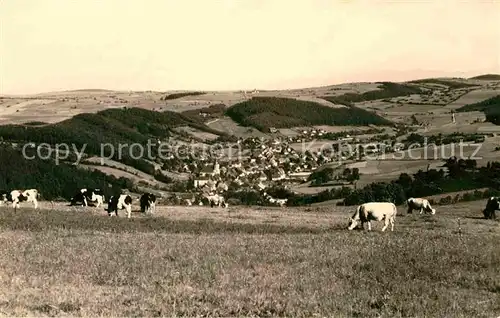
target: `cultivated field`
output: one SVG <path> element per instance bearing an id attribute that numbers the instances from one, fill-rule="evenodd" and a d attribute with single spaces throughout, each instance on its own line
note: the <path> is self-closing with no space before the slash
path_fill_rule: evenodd
<path id="1" fill-rule="evenodd" d="M 132 219 L 107 217 L 101 208 L 74 209 L 57 203 L 52 211 L 50 203 L 41 202 L 42 209 L 37 211 L 27 208 L 15 212 L 9 207 L 0 207 L 0 314 L 10 316 L 262 316 L 325 316 L 346 317 L 361 316 L 404 317 L 497 317 L 500 313 L 500 275 L 498 271 L 500 260 L 500 222 L 480 219 L 484 201 L 437 207 L 436 215 L 406 215 L 404 207 L 399 207 L 394 232 L 379 233 L 382 224 L 374 224 L 372 233 L 346 230 L 347 218 L 354 208 L 330 206 L 295 209 L 172 207 L 158 207 L 156 217 L 144 217 L 134 212 Z"/>

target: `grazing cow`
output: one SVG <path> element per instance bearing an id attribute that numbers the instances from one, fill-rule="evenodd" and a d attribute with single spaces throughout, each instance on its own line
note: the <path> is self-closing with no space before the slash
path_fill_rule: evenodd
<path id="1" fill-rule="evenodd" d="M 385 231 L 390 223 L 392 232 L 394 229 L 394 223 L 397 211 L 395 204 L 388 202 L 369 202 L 361 205 L 357 207 L 356 211 L 350 219 L 348 230 L 354 229 L 357 225 L 359 220 L 363 228 L 364 223 L 368 223 L 368 230 L 371 231 L 371 220 L 380 221 L 384 220 L 385 224 L 381 231 Z"/>
<path id="2" fill-rule="evenodd" d="M 150 193 L 145 193 L 141 196 L 140 201 L 140 205 L 142 214 L 143 213 L 154 213 L 155 211 L 156 197 L 154 194 Z"/>
<path id="3" fill-rule="evenodd" d="M 35 209 L 39 208 L 38 207 L 38 199 L 40 195 L 37 189 L 29 189 L 24 191 L 20 190 L 14 190 L 9 193 L 6 197 L 8 201 L 12 202 L 12 207 L 15 208 L 19 208 L 20 206 L 20 202 L 24 202 L 24 201 L 33 203 Z"/>
<path id="4" fill-rule="evenodd" d="M 3 204 L 7 203 L 9 194 L 8 192 L 4 190 L 0 190 L 0 205 Z"/>
<path id="5" fill-rule="evenodd" d="M 277 205 L 279 205 L 281 207 L 285 206 L 288 200 L 289 199 L 276 199 L 276 201 L 275 201 Z"/>
<path id="6" fill-rule="evenodd" d="M 75 194 L 71 200 L 70 206 L 76 205 L 79 202 L 81 202 L 82 206 L 88 206 L 88 202 L 97 202 L 96 208 L 97 207 L 98 207 L 103 204 L 103 203 L 105 199 L 100 189 L 89 189 L 83 188 L 78 191 Z"/>
<path id="7" fill-rule="evenodd" d="M 111 196 L 108 201 L 108 205 L 107 210 L 109 216 L 112 216 L 112 213 L 115 212 L 115 215 L 118 216 L 118 210 L 124 209 L 125 208 L 127 212 L 127 217 L 130 218 L 131 216 L 132 203 L 132 199 L 130 195 L 122 194 L 120 195 Z"/>
<path id="8" fill-rule="evenodd" d="M 500 197 L 490 197 L 487 202 L 486 206 L 483 212 L 485 219 L 496 219 L 496 210 L 500 210 Z"/>
<path id="9" fill-rule="evenodd" d="M 406 202 L 408 209 L 407 213 L 411 214 L 413 210 L 420 210 L 420 215 L 424 210 L 426 213 L 429 212 L 433 215 L 437 212 L 434 208 L 432 208 L 428 200 L 427 199 L 419 198 L 409 198 Z"/>
<path id="10" fill-rule="evenodd" d="M 220 195 L 216 194 L 212 195 L 210 195 L 206 197 L 208 200 L 211 207 L 214 207 L 215 205 L 224 207 L 228 207 L 228 205 L 225 201 L 224 197 Z"/>

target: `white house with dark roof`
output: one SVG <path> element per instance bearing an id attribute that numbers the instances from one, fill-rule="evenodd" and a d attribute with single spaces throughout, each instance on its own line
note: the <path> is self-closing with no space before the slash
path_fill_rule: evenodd
<path id="1" fill-rule="evenodd" d="M 214 165 L 212 166 L 206 165 L 208 166 L 203 167 L 200 172 L 200 177 L 202 177 L 215 176 L 220 175 L 220 167 L 218 162 L 216 161 Z"/>

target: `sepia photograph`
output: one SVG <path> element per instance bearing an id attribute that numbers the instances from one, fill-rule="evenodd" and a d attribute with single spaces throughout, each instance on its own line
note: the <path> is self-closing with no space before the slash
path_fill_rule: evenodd
<path id="1" fill-rule="evenodd" d="M 500 0 L 99 0 L 1 0 L 0 5 L 0 317 L 373 317 L 500 318 Z"/>

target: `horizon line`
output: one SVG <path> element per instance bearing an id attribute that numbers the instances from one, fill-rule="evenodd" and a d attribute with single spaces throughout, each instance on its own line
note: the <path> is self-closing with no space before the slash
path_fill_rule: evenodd
<path id="1" fill-rule="evenodd" d="M 45 91 L 30 93 L 12 93 L 6 94 L 0 93 L 0 97 L 8 97 L 31 96 L 59 93 L 66 93 L 84 91 L 122 92 L 155 92 L 159 93 L 180 92 L 201 92 L 205 93 L 222 92 L 241 92 L 239 91 L 249 92 L 254 90 L 261 91 L 282 91 L 308 89 L 321 88 L 325 87 L 349 84 L 382 83 L 380 82 L 407 83 L 427 79 L 448 79 L 469 80 L 475 78 L 473 77 L 488 75 L 500 75 L 500 73 L 482 73 L 468 77 L 446 76 L 422 77 L 418 77 L 413 79 L 397 80 L 354 81 L 350 82 L 349 81 L 333 83 L 324 85 L 312 86 L 291 87 L 278 89 L 274 88 L 266 89 L 254 87 L 255 88 L 225 89 L 206 90 L 198 89 L 173 89 L 167 90 L 145 89 L 124 89 L 102 88 L 82 88 L 66 89 Z"/>

